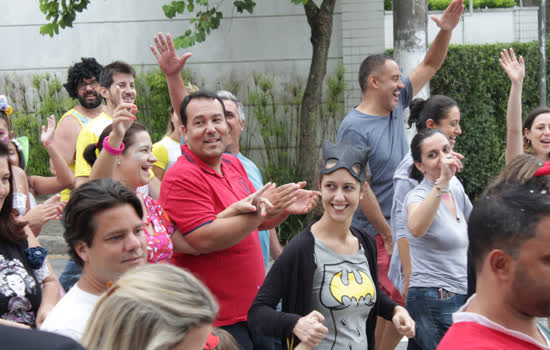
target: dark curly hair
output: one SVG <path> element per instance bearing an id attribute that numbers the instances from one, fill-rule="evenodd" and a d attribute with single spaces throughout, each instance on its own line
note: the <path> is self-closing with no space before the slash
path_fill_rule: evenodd
<path id="1" fill-rule="evenodd" d="M 99 83 L 99 77 L 103 67 L 93 58 L 82 58 L 82 62 L 77 63 L 69 68 L 67 82 L 63 85 L 71 98 L 77 98 L 77 88 L 80 83 L 85 79 L 90 79 L 95 77 Z"/>

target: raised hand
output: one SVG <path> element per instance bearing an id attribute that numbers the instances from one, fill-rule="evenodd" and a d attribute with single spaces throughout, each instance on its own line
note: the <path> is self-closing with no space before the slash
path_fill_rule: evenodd
<path id="1" fill-rule="evenodd" d="M 439 180 L 441 184 L 448 184 L 451 179 L 455 174 L 455 173 L 460 171 L 463 167 L 461 160 L 463 156 L 455 152 L 451 152 L 440 159 L 440 167 L 441 171 L 440 175 Z"/>
<path id="2" fill-rule="evenodd" d="M 445 11 L 440 19 L 434 16 L 429 16 L 436 24 L 441 30 L 452 31 L 456 27 L 459 22 L 464 9 L 464 5 L 463 0 L 453 0 L 449 5 Z"/>
<path id="3" fill-rule="evenodd" d="M 505 49 L 500 53 L 501 57 L 499 60 L 501 66 L 507 74 L 512 83 L 522 83 L 525 76 L 525 66 L 524 61 L 522 56 L 519 57 L 519 61 L 516 57 L 514 52 L 512 48 L 510 48 L 509 52 Z"/>
<path id="4" fill-rule="evenodd" d="M 43 125 L 40 139 L 43 144 L 46 145 L 52 143 L 54 139 L 56 125 L 56 121 L 54 115 L 52 115 L 47 118 L 47 128 Z"/>
<path id="5" fill-rule="evenodd" d="M 112 117 L 112 132 L 122 138 L 125 134 L 128 129 L 136 118 L 134 114 L 137 112 L 137 106 L 133 104 L 124 102 L 121 95 L 121 91 L 119 87 L 115 85 L 115 90 L 119 98 L 120 104 L 114 109 Z"/>
<path id="6" fill-rule="evenodd" d="M 154 38 L 156 49 L 150 44 L 150 48 L 157 60 L 159 67 L 166 76 L 177 74 L 183 69 L 187 59 L 193 55 L 189 52 L 184 53 L 181 57 L 178 57 L 170 34 L 166 33 L 166 40 L 160 31 Z"/>

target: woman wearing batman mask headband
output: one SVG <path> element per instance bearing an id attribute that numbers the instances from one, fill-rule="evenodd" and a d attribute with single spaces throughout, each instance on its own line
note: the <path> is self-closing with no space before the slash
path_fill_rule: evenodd
<path id="1" fill-rule="evenodd" d="M 414 336 L 415 324 L 406 310 L 389 299 L 379 288 L 376 258 L 376 242 L 363 231 L 351 226 L 353 215 L 364 192 L 369 151 L 343 144 L 334 145 L 324 141 L 320 185 L 324 213 L 320 219 L 311 223 L 288 244 L 281 255 L 274 263 L 249 311 L 249 324 L 252 329 L 265 335 L 281 337 L 284 349 L 303 348 L 331 349 L 335 348 L 364 349 L 367 343 L 369 349 L 374 349 L 374 331 L 378 315 L 392 321 L 400 333 L 409 337 Z M 276 312 L 275 307 L 282 298 L 282 312 Z"/>

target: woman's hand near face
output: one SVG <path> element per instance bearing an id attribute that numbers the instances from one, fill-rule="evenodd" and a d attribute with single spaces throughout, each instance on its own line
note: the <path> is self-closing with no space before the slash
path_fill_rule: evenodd
<path id="1" fill-rule="evenodd" d="M 311 348 L 317 346 L 325 337 L 328 332 L 328 328 L 323 325 L 324 317 L 322 314 L 315 310 L 309 314 L 305 316 L 300 318 L 294 327 L 293 332 L 301 341 L 305 346 Z"/>
<path id="2" fill-rule="evenodd" d="M 112 130 L 111 134 L 109 138 L 114 137 L 122 139 L 127 131 L 130 127 L 136 118 L 134 113 L 137 113 L 137 106 L 133 104 L 129 103 L 122 102 L 123 100 L 121 91 L 119 87 L 115 85 L 115 90 L 119 97 L 120 104 L 114 109 L 112 117 Z"/>
<path id="3" fill-rule="evenodd" d="M 459 154 L 454 152 L 450 152 L 450 153 L 442 157 L 440 161 L 440 167 L 441 171 L 440 176 L 438 180 L 438 184 L 443 188 L 447 188 L 451 179 L 456 173 L 461 171 L 463 167 L 460 159 L 463 159 L 463 156 Z"/>

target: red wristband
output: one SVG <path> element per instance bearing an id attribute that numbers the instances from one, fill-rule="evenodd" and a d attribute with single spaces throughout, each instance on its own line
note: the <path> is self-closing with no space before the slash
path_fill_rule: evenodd
<path id="1" fill-rule="evenodd" d="M 103 149 L 104 149 L 109 153 L 113 155 L 118 155 L 122 154 L 125 148 L 125 146 L 123 142 L 121 142 L 121 145 L 119 149 L 117 149 L 111 146 L 108 142 L 109 137 L 108 136 L 104 138 L 103 143 Z"/>
<path id="2" fill-rule="evenodd" d="M 45 148 L 50 145 L 53 144 L 53 141 L 46 141 L 48 142 L 44 142 L 43 144 Z"/>

